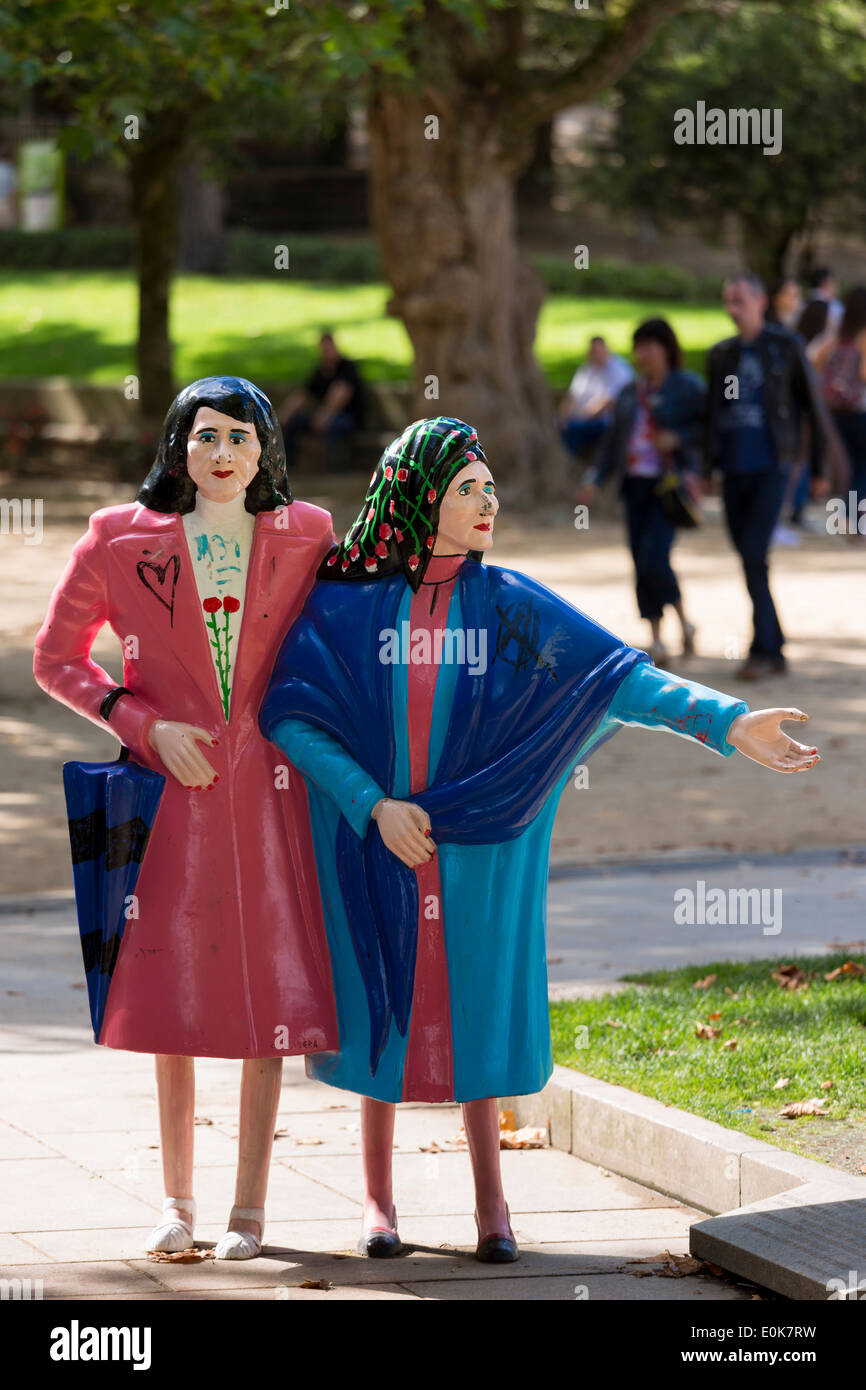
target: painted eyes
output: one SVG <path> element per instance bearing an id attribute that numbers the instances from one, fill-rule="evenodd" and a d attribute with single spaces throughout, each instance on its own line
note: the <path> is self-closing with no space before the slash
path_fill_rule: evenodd
<path id="1" fill-rule="evenodd" d="M 471 483 L 466 482 L 459 487 L 457 493 L 458 496 L 467 496 L 471 495 Z M 490 496 L 495 495 L 495 484 L 489 483 L 484 485 L 483 491 Z"/>
<path id="2" fill-rule="evenodd" d="M 232 431 L 229 435 L 229 442 L 233 444 L 243 444 L 247 442 L 247 436 L 242 433 Z M 201 433 L 198 437 L 198 442 L 209 443 L 214 442 L 216 437 L 215 432 L 209 430 Z"/>

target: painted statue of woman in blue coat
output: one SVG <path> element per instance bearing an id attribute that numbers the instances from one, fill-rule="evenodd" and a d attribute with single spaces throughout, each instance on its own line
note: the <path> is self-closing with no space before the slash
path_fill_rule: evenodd
<path id="1" fill-rule="evenodd" d="M 488 1262 L 518 1258 L 500 1177 L 497 1097 L 540 1091 L 552 1072 L 545 942 L 545 909 L 551 834 L 557 803 L 572 770 L 623 724 L 669 729 L 727 757 L 736 749 L 775 770 L 793 772 L 813 766 L 818 752 L 785 736 L 779 721 L 808 717 L 798 710 L 749 711 L 744 703 L 656 668 L 652 662 L 535 580 L 484 563 L 500 502 L 476 432 L 460 420 L 442 417 L 414 422 L 385 450 L 371 481 L 362 511 L 342 543 L 323 562 L 305 608 L 283 642 L 260 713 L 261 729 L 305 776 L 336 997 L 340 1050 L 307 1059 L 310 1076 L 361 1095 L 366 1192 L 361 1252 L 380 1257 L 400 1251 L 390 1176 L 395 1101 L 461 1102 L 476 1186 L 477 1257 Z"/>

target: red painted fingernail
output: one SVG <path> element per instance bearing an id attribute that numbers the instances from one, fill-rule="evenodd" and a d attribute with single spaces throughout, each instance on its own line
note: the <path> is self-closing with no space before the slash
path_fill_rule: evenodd
<path id="1" fill-rule="evenodd" d="M 424 833 L 426 834 L 424 835 L 428 837 L 432 834 L 430 829 L 426 829 Z"/>

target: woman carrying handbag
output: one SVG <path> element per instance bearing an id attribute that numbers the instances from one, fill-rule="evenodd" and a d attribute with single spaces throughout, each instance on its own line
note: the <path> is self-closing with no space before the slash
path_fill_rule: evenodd
<path id="1" fill-rule="evenodd" d="M 577 500 L 590 504 L 598 487 L 617 475 L 625 505 L 627 532 L 635 569 L 637 601 L 640 615 L 650 623 L 652 638 L 647 649 L 656 663 L 669 657 L 661 638 L 661 622 L 665 606 L 673 606 L 680 622 L 684 656 L 694 653 L 695 627 L 686 617 L 680 587 L 669 558 L 677 526 L 695 526 L 699 519 L 697 508 L 697 452 L 704 436 L 705 390 L 699 378 L 681 368 L 682 355 L 675 333 L 665 320 L 652 319 L 639 326 L 632 337 L 638 376 L 622 390 L 615 403 L 613 421 L 601 443 L 598 462 L 584 477 Z"/>

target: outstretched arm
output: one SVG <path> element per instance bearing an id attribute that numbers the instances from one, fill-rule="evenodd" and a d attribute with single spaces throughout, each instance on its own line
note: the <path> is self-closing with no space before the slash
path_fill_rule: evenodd
<path id="1" fill-rule="evenodd" d="M 786 708 L 750 712 L 744 702 L 694 682 L 685 680 L 645 662 L 634 668 L 619 687 L 608 710 L 608 716 L 620 723 L 667 730 L 680 736 L 692 738 L 723 756 L 730 756 L 735 750 L 773 770 L 788 772 L 804 770 L 818 762 L 817 748 L 796 742 L 781 731 L 780 723 L 788 719 L 805 720 L 808 716 L 799 710 Z"/>

